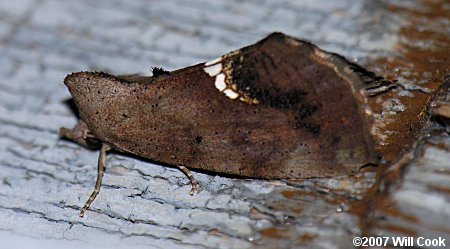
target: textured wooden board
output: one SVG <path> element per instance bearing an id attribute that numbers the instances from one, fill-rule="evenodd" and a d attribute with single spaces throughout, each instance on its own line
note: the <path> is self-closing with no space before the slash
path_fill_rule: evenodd
<path id="1" fill-rule="evenodd" d="M 419 85 L 430 79 L 439 80 L 435 57 L 419 53 L 417 59 L 428 58 L 428 64 L 418 72 L 409 64 L 414 58 L 395 64 L 400 72 L 386 58 L 401 58 L 405 54 L 404 41 L 409 39 L 417 46 L 436 43 L 448 47 L 448 33 L 435 37 L 430 34 L 414 37 L 403 32 L 407 26 L 414 26 L 414 17 L 439 18 L 439 13 L 426 14 L 430 7 L 411 2 L 359 1 L 269 1 L 265 2 L 215 1 L 89 1 L 65 2 L 53 0 L 31 1 L 15 1 L 1 0 L 0 8 L 0 241 L 7 241 L 0 248 L 13 248 L 20 244 L 22 248 L 57 247 L 99 248 L 103 247 L 182 248 L 235 248 L 303 246 L 313 248 L 351 248 L 353 236 L 378 228 L 368 229 L 364 217 L 373 216 L 379 222 L 377 214 L 386 212 L 383 206 L 353 205 L 370 196 L 379 182 L 380 172 L 369 170 L 356 176 L 308 180 L 296 182 L 229 178 L 193 172 L 203 190 L 193 197 L 188 194 L 190 187 L 184 175 L 175 168 L 166 168 L 119 154 L 110 154 L 102 190 L 86 218 L 80 219 L 77 214 L 93 187 L 96 173 L 97 152 L 85 150 L 77 145 L 58 138 L 57 130 L 62 126 L 72 127 L 77 120 L 65 102 L 70 96 L 62 81 L 66 74 L 73 71 L 101 69 L 116 74 L 137 73 L 148 74 L 150 66 L 161 66 L 170 70 L 207 60 L 254 42 L 276 30 L 313 41 L 325 49 L 338 53 L 402 82 Z M 420 223 L 413 231 L 427 236 L 448 235 L 448 222 L 440 217 L 449 217 L 449 209 L 431 209 L 442 204 L 448 208 L 448 173 L 433 172 L 433 176 L 422 170 L 411 170 L 410 177 L 397 176 L 402 188 L 392 188 L 389 193 L 405 210 L 412 205 L 416 216 L 426 216 L 427 220 L 440 226 L 424 226 L 425 233 L 419 233 Z M 441 150 L 428 149 L 424 160 L 411 165 L 421 165 L 431 158 L 439 163 L 448 162 L 448 141 Z M 400 113 L 409 103 L 399 103 L 394 95 L 385 111 Z M 416 188 L 419 179 L 439 182 L 438 188 Z M 409 227 L 401 217 L 390 220 L 383 233 L 394 226 Z M 439 26 L 441 19 L 423 23 L 430 30 L 449 30 Z M 423 205 L 423 196 L 432 196 L 430 205 Z M 402 7 L 417 11 L 412 13 L 401 12 Z"/>

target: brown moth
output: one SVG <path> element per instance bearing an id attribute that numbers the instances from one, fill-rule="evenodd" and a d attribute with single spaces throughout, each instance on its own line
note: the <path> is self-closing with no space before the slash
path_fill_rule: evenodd
<path id="1" fill-rule="evenodd" d="M 95 191 L 81 212 L 81 216 L 98 193 L 104 168 L 105 154 L 109 148 L 133 154 L 159 162 L 179 166 L 190 178 L 194 190 L 199 186 L 186 168 L 200 169 L 214 172 L 266 179 L 323 177 L 349 174 L 364 165 L 378 163 L 377 143 L 372 133 L 372 113 L 367 103 L 367 96 L 388 90 L 392 84 L 337 55 L 323 51 L 313 44 L 279 33 L 273 33 L 258 43 L 224 55 L 212 61 L 169 72 L 157 68 L 153 77 L 135 76 L 117 76 L 96 72 L 79 72 L 68 75 L 64 80 L 78 108 L 81 120 L 73 130 L 61 128 L 61 135 L 86 146 L 96 142 L 103 145 L 99 159 L 99 172 Z"/>

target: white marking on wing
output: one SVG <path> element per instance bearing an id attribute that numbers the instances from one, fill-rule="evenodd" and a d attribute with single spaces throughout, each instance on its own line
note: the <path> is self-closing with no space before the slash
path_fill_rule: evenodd
<path id="1" fill-rule="evenodd" d="M 215 87 L 221 92 L 225 90 L 226 89 L 225 76 L 223 73 L 220 73 L 220 74 L 216 76 L 215 83 Z"/>
<path id="2" fill-rule="evenodd" d="M 221 63 L 222 57 L 219 57 L 215 59 L 207 62 L 206 61 L 205 66 L 208 66 L 219 63 L 220 61 Z"/>
<path id="3" fill-rule="evenodd" d="M 219 64 L 217 64 L 210 66 L 204 68 L 204 70 L 209 76 L 213 77 L 219 74 L 222 70 L 222 66 L 219 62 Z"/>
<path id="4" fill-rule="evenodd" d="M 223 93 L 228 97 L 231 99 L 235 99 L 240 95 L 231 89 L 225 89 Z"/>

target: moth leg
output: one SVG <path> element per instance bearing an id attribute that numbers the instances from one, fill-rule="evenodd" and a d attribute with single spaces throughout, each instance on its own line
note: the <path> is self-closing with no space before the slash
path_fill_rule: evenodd
<path id="1" fill-rule="evenodd" d="M 96 149 L 100 148 L 100 143 L 90 131 L 87 125 L 83 121 L 79 121 L 75 127 L 71 129 L 70 129 L 63 127 L 60 128 L 59 133 L 62 137 L 75 142 L 87 148 L 92 149 Z"/>
<path id="2" fill-rule="evenodd" d="M 110 146 L 104 143 L 103 143 L 99 154 L 98 163 L 98 170 L 97 177 L 94 190 L 85 204 L 80 211 L 79 217 L 84 217 L 84 214 L 96 197 L 100 190 L 102 179 L 104 172 L 106 164 L 106 153 L 109 149 L 110 151 Z"/>
<path id="3" fill-rule="evenodd" d="M 198 182 L 195 179 L 191 172 L 184 166 L 178 166 L 179 169 L 188 177 L 190 181 L 191 187 L 190 195 L 193 195 L 195 191 L 199 192 L 200 188 L 200 186 Z"/>

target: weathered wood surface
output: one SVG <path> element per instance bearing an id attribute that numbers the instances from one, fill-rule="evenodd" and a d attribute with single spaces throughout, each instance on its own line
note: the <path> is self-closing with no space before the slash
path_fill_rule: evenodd
<path id="1" fill-rule="evenodd" d="M 450 9 L 446 1 L 429 3 L 373 1 L 241 1 L 64 1 L 48 0 L 24 1 L 0 0 L 0 248 L 125 248 L 281 248 L 292 247 L 325 248 L 351 248 L 353 236 L 364 234 L 439 237 L 450 238 L 450 139 L 447 133 L 435 133 L 418 146 L 409 163 L 398 165 L 402 170 L 366 170 L 356 176 L 298 181 L 264 181 L 193 173 L 203 187 L 199 194 L 190 197 L 188 180 L 175 168 L 167 168 L 115 153 L 108 154 L 108 165 L 100 194 L 85 218 L 79 219 L 78 213 L 94 186 L 98 152 L 87 150 L 67 141 L 60 140 L 57 131 L 61 126 L 72 127 L 77 119 L 65 102 L 70 96 L 62 81 L 67 73 L 83 70 L 104 70 L 116 74 L 140 73 L 148 75 L 150 66 L 161 66 L 170 70 L 211 59 L 227 52 L 255 42 L 271 32 L 278 31 L 313 41 L 323 48 L 338 53 L 409 86 L 426 88 L 427 81 L 442 82 L 442 63 L 449 65 L 444 56 L 431 52 L 439 48 L 449 49 L 448 19 L 444 15 Z M 393 99 L 382 107 L 390 113 L 401 113 L 410 106 Z M 419 69 L 414 63 L 422 59 L 426 62 Z M 369 205 L 361 205 L 368 199 L 377 200 Z M 421 52 L 411 57 L 415 48 Z M 431 124 L 432 128 L 439 130 L 438 124 Z M 415 92 L 399 92 L 415 96 Z M 404 32 L 409 27 L 413 33 Z"/>

